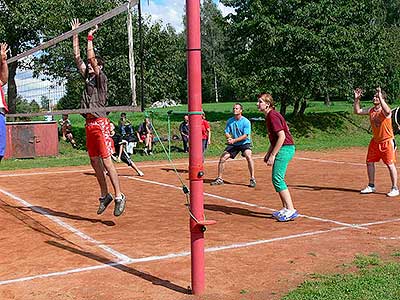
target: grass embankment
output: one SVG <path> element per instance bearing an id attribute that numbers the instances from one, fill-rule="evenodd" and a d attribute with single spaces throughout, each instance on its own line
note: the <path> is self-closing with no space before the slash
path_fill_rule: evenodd
<path id="1" fill-rule="evenodd" d="M 373 254 L 366 256 L 357 256 L 353 264 L 358 268 L 358 272 L 354 274 L 318 275 L 313 275 L 313 279 L 308 280 L 295 290 L 282 298 L 282 300 L 377 300 L 396 300 L 400 299 L 400 290 L 399 286 L 400 280 L 400 265 L 399 261 L 400 255 L 400 251 L 392 255 L 398 261 L 385 261 L 379 258 L 378 254 Z M 349 266 L 342 266 L 345 268 Z"/>
<path id="2" fill-rule="evenodd" d="M 351 104 L 344 102 L 335 103 L 329 107 L 324 106 L 321 102 L 311 102 L 304 117 L 300 118 L 293 116 L 289 110 L 286 116 L 298 150 L 320 150 L 344 147 L 359 146 L 366 146 L 370 138 L 368 127 L 368 118 L 356 116 L 351 113 Z M 73 133 L 79 145 L 79 149 L 72 149 L 71 145 L 61 141 L 59 145 L 60 154 L 56 157 L 50 157 L 30 159 L 11 159 L 3 161 L 0 166 L 0 170 L 10 170 L 43 167 L 72 166 L 90 164 L 85 149 L 85 142 L 84 119 L 79 115 L 70 115 L 73 126 Z M 214 103 L 202 105 L 207 117 L 210 122 L 212 131 L 212 144 L 207 151 L 207 157 L 219 156 L 225 147 L 224 130 L 227 119 L 232 116 L 231 110 L 234 103 Z M 187 105 L 172 108 L 153 109 L 150 115 L 158 134 L 163 138 L 168 137 L 168 111 L 181 112 L 187 111 Z M 266 152 L 269 144 L 264 121 L 259 121 L 252 122 L 253 130 L 252 136 L 254 153 Z M 159 142 L 155 147 L 155 156 L 144 156 L 140 154 L 134 154 L 132 158 L 137 161 L 166 159 L 166 156 Z M 244 115 L 249 118 L 258 118 L 263 116 L 257 109 L 255 103 L 244 103 Z M 185 157 L 188 155 L 179 151 L 182 146 L 181 141 L 171 141 L 171 159 Z M 171 114 L 170 117 L 172 134 L 179 135 L 178 128 L 183 118 L 182 114 Z M 127 113 L 128 119 L 137 127 L 142 122 L 145 115 L 141 113 Z M 119 113 L 112 113 L 109 117 L 117 125 L 119 118 Z M 164 142 L 165 146 L 168 150 L 168 143 Z"/>

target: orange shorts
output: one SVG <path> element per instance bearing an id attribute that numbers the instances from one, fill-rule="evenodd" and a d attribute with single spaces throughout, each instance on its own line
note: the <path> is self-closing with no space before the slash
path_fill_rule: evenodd
<path id="1" fill-rule="evenodd" d="M 91 119 L 87 119 L 85 128 L 86 130 L 86 144 L 89 156 L 90 157 L 99 157 L 106 158 L 110 156 L 114 153 L 114 147 L 112 138 L 110 134 L 110 122 L 108 118 L 95 118 Z"/>
<path id="2" fill-rule="evenodd" d="M 378 143 L 372 139 L 370 143 L 368 148 L 368 152 L 366 161 L 367 163 L 372 162 L 378 162 L 381 158 L 385 164 L 388 165 L 393 163 L 396 162 L 395 151 L 395 144 L 394 139 L 390 139 L 386 141 L 379 143 Z"/>

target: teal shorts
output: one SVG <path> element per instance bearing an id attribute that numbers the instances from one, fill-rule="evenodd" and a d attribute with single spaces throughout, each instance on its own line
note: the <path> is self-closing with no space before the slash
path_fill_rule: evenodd
<path id="1" fill-rule="evenodd" d="M 275 158 L 272 170 L 272 182 L 276 192 L 279 192 L 288 189 L 285 181 L 285 175 L 287 170 L 288 164 L 294 156 L 295 152 L 295 145 L 285 145 L 281 147 L 281 148 Z"/>

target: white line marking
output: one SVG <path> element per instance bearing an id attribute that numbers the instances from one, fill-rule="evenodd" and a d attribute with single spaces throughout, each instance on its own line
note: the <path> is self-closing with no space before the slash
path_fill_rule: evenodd
<path id="1" fill-rule="evenodd" d="M 60 226 L 66 229 L 84 240 L 92 243 L 96 245 L 100 248 L 116 257 L 120 260 L 127 260 L 131 259 L 131 258 L 115 250 L 108 246 L 107 246 L 96 240 L 72 226 L 66 223 L 57 217 L 54 216 L 49 212 L 33 205 L 17 196 L 0 188 L 0 192 L 15 200 L 23 205 L 40 214 L 48 218 Z"/>
<path id="2" fill-rule="evenodd" d="M 378 239 L 385 240 L 400 240 L 400 237 L 378 237 Z"/>
<path id="3" fill-rule="evenodd" d="M 276 211 L 276 209 L 274 209 L 259 205 L 238 200 L 233 199 L 204 192 L 203 195 L 229 202 L 246 206 L 258 208 L 271 211 Z M 333 220 L 310 216 L 299 214 L 299 216 L 310 219 L 324 222 L 328 222 L 336 224 L 343 226 L 365 230 L 367 230 L 368 229 L 363 227 L 355 224 L 350 224 L 337 221 Z M 158 182 L 130 176 L 127 177 L 127 178 L 152 184 L 160 185 L 161 186 L 168 187 L 176 189 L 181 189 L 181 187 L 175 186 L 170 184 L 162 183 Z"/>
<path id="4" fill-rule="evenodd" d="M 63 271 L 18 278 L 0 281 L 0 285 L 4 285 L 37 279 L 53 277 L 95 270 L 112 267 L 115 267 L 119 265 L 127 265 L 153 261 L 165 260 L 182 257 L 186 257 L 191 255 L 190 251 L 184 251 L 186 252 L 175 253 L 159 256 L 152 256 L 134 259 L 130 258 L 126 260 L 122 260 L 118 262 L 108 263 L 100 265 L 79 268 Z M 240 243 L 235 243 L 235 244 L 206 248 L 205 252 L 209 253 L 231 249 L 245 248 L 246 247 L 286 240 L 322 234 L 331 232 L 335 231 L 339 231 L 349 229 L 349 227 L 339 227 L 326 230 L 321 230 L 313 232 L 308 232 L 276 238 Z"/>
<path id="5" fill-rule="evenodd" d="M 320 159 L 309 158 L 297 157 L 295 155 L 294 159 L 307 161 L 311 161 L 323 163 L 339 164 L 343 164 L 357 166 L 364 166 L 365 168 L 366 164 L 364 163 L 356 163 L 341 161 L 328 160 Z"/>
<path id="6" fill-rule="evenodd" d="M 113 267 L 124 264 L 125 265 L 154 261 L 165 260 L 182 257 L 186 257 L 190 255 L 189 250 L 184 252 L 176 253 L 158 256 L 152 256 L 134 259 L 130 258 L 116 262 L 86 267 L 63 271 L 24 277 L 0 281 L 0 285 L 4 285 L 21 282 L 44 278 L 54 277 L 77 273 Z M 338 231 L 342 231 L 350 229 L 352 228 L 348 226 L 344 226 L 325 230 L 321 230 L 312 232 L 308 232 L 275 238 L 241 243 L 237 243 L 229 245 L 225 245 L 206 248 L 204 251 L 208 253 L 226 250 L 242 248 L 286 240 L 317 235 Z M 360 226 L 370 226 L 400 221 L 400 219 L 392 219 L 392 220 L 372 222 L 370 223 L 360 224 Z"/>
<path id="7" fill-rule="evenodd" d="M 88 169 L 67 170 L 61 171 L 48 171 L 28 173 L 10 174 L 0 174 L 0 178 L 9 177 L 32 176 L 38 175 L 59 174 L 74 173 L 93 172 L 93 169 L 90 168 Z M 296 156 L 293 158 L 300 160 L 312 161 L 326 163 L 341 164 L 345 164 L 359 166 L 365 166 L 365 164 L 339 161 L 307 158 L 297 157 Z M 150 164 L 142 165 L 139 163 L 136 164 L 141 168 L 162 167 L 172 167 L 170 163 L 154 164 Z M 184 165 L 188 166 L 189 162 L 179 162 L 173 164 L 176 166 L 180 166 Z M 220 160 L 206 160 L 204 164 L 211 164 L 216 163 Z M 229 160 L 229 163 L 232 163 L 245 160 L 244 158 L 239 158 L 241 159 Z M 263 159 L 263 156 L 253 156 L 253 159 Z M 118 170 L 123 169 L 132 169 L 129 167 L 117 167 Z"/>

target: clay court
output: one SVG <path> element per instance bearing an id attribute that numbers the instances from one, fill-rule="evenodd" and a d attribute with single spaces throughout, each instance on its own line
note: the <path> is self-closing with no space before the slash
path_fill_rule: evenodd
<path id="1" fill-rule="evenodd" d="M 0 251 L 0 299 L 57 299 L 62 300 L 161 299 L 166 300 L 199 299 L 187 294 L 191 278 L 189 217 L 179 180 L 167 162 L 137 163 L 145 173 L 144 177 L 133 176 L 134 172 L 122 164 L 117 165 L 122 187 L 128 199 L 126 212 L 119 218 L 112 216 L 112 206 L 101 216 L 97 215 L 98 185 L 90 166 L 0 172 L 0 217 L 2 221 Z M 206 218 L 218 221 L 216 225 L 208 227 L 206 233 L 206 295 L 200 299 L 277 299 L 316 273 L 343 272 L 342 265 L 351 263 L 356 255 L 375 253 L 385 256 L 399 249 L 400 215 L 400 197 L 390 198 L 385 195 L 390 190 L 390 181 L 387 169 L 382 163 L 377 165 L 377 194 L 360 195 L 359 191 L 367 182 L 364 160 L 366 148 L 355 148 L 330 152 L 310 152 L 298 151 L 288 170 L 287 181 L 297 208 L 302 216 L 292 222 L 280 223 L 272 218 L 271 213 L 282 206 L 271 185 L 271 170 L 263 162 L 261 155 L 255 157 L 257 187 L 253 189 L 247 186 L 249 177 L 245 160 L 238 159 L 228 162 L 225 169 L 226 185 L 210 187 L 209 182 L 216 176 L 217 158 L 206 160 L 205 167 L 204 199 Z M 188 160 L 180 160 L 175 162 L 179 173 L 188 183 Z"/>

